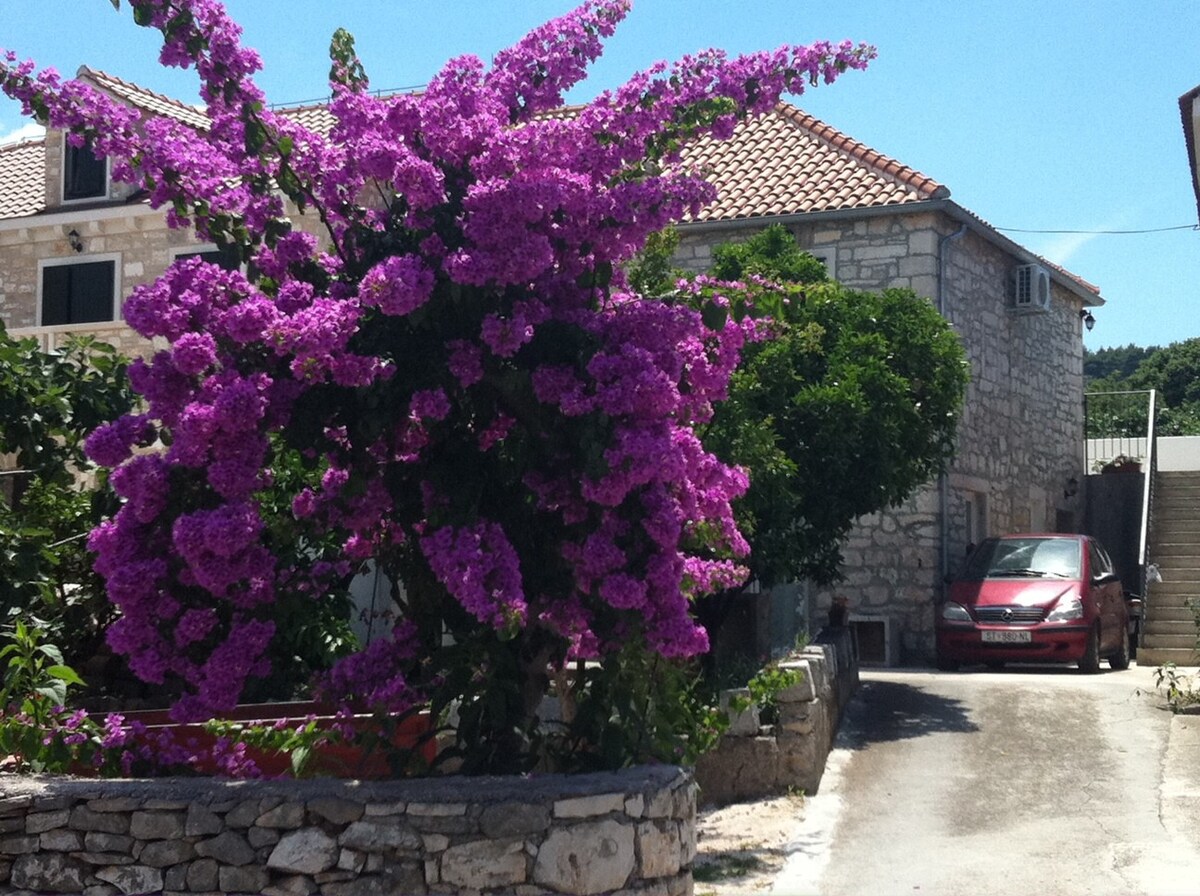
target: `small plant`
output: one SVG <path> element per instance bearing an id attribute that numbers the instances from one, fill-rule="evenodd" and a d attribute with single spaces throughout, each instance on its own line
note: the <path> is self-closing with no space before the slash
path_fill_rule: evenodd
<path id="1" fill-rule="evenodd" d="M 1173 713 L 1179 713 L 1189 706 L 1200 704 L 1200 681 L 1197 680 L 1197 676 L 1180 673 L 1175 663 L 1167 663 L 1155 669 L 1155 685 L 1157 690 L 1165 691 L 1168 704 Z"/>
<path id="2" fill-rule="evenodd" d="M 7 635 L 8 643 L 0 648 L 0 662 L 7 660 L 0 689 L 0 713 L 19 712 L 40 723 L 46 721 L 54 708 L 65 706 L 68 687 L 85 683 L 75 671 L 64 663 L 62 652 L 56 645 L 44 642 L 42 629 L 36 622 L 29 624 L 19 618 Z"/>
<path id="3" fill-rule="evenodd" d="M 772 662 L 757 672 L 747 683 L 752 701 L 759 706 L 761 720 L 763 724 L 776 724 L 779 715 L 777 698 L 779 693 L 803 681 L 805 675 L 801 670 L 781 668 L 777 663 Z"/>
<path id="4" fill-rule="evenodd" d="M 719 854 L 703 864 L 698 864 L 693 871 L 694 881 L 708 883 L 741 878 L 753 873 L 765 870 L 768 866 L 762 859 L 755 856 L 737 852 Z"/>
<path id="5" fill-rule="evenodd" d="M 1093 465 L 1093 470 L 1100 473 L 1119 472 L 1132 472 L 1140 469 L 1142 458 L 1138 456 L 1121 453 L 1108 460 L 1097 460 Z"/>

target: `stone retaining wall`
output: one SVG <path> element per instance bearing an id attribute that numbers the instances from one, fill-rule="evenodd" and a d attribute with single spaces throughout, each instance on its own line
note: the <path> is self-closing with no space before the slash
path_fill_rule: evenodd
<path id="1" fill-rule="evenodd" d="M 815 641 L 796 656 L 780 663 L 780 667 L 799 670 L 805 675 L 801 682 L 777 694 L 779 720 L 775 726 L 760 727 L 756 708 L 734 718 L 728 732 L 722 736 L 717 748 L 701 757 L 695 770 L 702 804 L 721 805 L 795 791 L 811 794 L 817 791 L 842 712 L 859 684 L 859 673 L 849 628 L 843 627 L 823 630 Z"/>
<path id="2" fill-rule="evenodd" d="M 105 781 L 44 777 L 0 777 L 0 892 L 19 895 L 52 893 L 109 896 L 121 894 L 312 896 L 461 893 L 530 896 L 555 893 L 672 896 L 691 893 L 695 838 L 696 785 L 688 771 L 661 765 L 593 775 L 426 779 L 372 783 L 329 780 L 231 782 L 203 778 Z"/>

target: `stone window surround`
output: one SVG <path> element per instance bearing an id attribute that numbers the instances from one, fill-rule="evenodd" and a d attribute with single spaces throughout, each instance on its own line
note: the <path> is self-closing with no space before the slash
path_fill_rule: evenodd
<path id="1" fill-rule="evenodd" d="M 43 319 L 44 270 L 49 267 L 55 267 L 113 261 L 112 315 L 109 321 L 118 322 L 122 320 L 121 310 L 122 300 L 121 284 L 122 272 L 122 256 L 119 251 L 110 253 L 80 254 L 39 259 L 37 269 L 37 290 L 35 319 L 40 327 Z M 95 327 L 99 322 L 91 322 L 65 326 L 77 326 L 82 330 Z"/>

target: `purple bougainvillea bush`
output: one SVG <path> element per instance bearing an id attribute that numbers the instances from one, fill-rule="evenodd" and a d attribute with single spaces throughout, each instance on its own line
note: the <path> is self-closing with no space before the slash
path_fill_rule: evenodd
<path id="1" fill-rule="evenodd" d="M 143 680 L 181 685 L 180 718 L 210 717 L 236 704 L 248 680 L 268 674 L 268 648 L 284 614 L 302 613 L 372 560 L 391 581 L 405 620 L 392 636 L 340 661 L 320 683 L 325 695 L 397 712 L 418 704 L 454 705 L 467 769 L 494 770 L 527 762 L 548 674 L 573 662 L 628 654 L 681 659 L 707 650 L 706 635 L 688 613 L 692 597 L 738 582 L 746 544 L 733 523 L 729 502 L 746 488 L 746 476 L 703 450 L 696 433 L 722 395 L 753 321 L 630 294 L 620 270 L 649 234 L 714 200 L 714 187 L 679 163 L 679 149 L 697 136 L 728 137 L 739 118 L 769 110 L 780 98 L 864 65 L 874 52 L 866 46 L 818 44 L 730 58 L 715 50 L 651 68 L 587 104 L 562 112 L 564 92 L 580 80 L 630 6 L 629 0 L 595 0 L 537 29 L 486 65 L 472 56 L 452 59 L 420 94 L 373 96 L 348 34 L 334 35 L 329 132 L 317 133 L 268 107 L 253 78 L 261 63 L 220 5 L 210 0 L 130 0 L 136 22 L 163 32 L 162 64 L 196 69 L 210 125 L 200 132 L 169 118 L 148 118 L 82 85 L 6 55 L 0 67 L 3 89 L 36 116 L 112 158 L 115 178 L 143 187 L 174 225 L 241 252 L 244 272 L 187 259 L 126 299 L 123 317 L 142 336 L 164 338 L 170 347 L 130 370 L 144 408 L 93 433 L 87 448 L 125 502 L 117 516 L 92 532 L 91 547 L 120 616 L 107 637 Z M 592 697 L 620 703 L 620 689 L 596 683 Z M 595 732 L 608 710 L 591 709 Z"/>

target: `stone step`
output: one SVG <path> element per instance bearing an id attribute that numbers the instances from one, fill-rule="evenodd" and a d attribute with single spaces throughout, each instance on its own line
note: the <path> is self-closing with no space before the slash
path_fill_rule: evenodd
<path id="1" fill-rule="evenodd" d="M 1146 604 L 1147 614 L 1152 607 L 1155 611 L 1163 611 L 1170 610 L 1172 618 L 1177 617 L 1180 611 L 1190 614 L 1183 618 L 1191 618 L 1192 608 L 1200 599 L 1193 595 L 1165 594 L 1156 592 L 1150 596 Z"/>
<path id="2" fill-rule="evenodd" d="M 1154 504 L 1152 518 L 1154 532 L 1167 525 L 1193 526 L 1200 517 L 1200 511 L 1194 503 L 1190 502 L 1185 505 L 1175 505 L 1158 499 Z"/>
<path id="3" fill-rule="evenodd" d="M 1173 649 L 1193 651 L 1197 651 L 1197 636 L 1194 627 L 1190 632 L 1183 634 L 1146 634 L 1143 638 L 1143 644 L 1148 647 Z"/>
<path id="4" fill-rule="evenodd" d="M 1189 499 L 1185 501 L 1168 499 L 1161 496 L 1155 496 L 1152 505 L 1151 511 L 1152 527 L 1156 529 L 1165 523 L 1193 523 L 1200 514 L 1199 502 Z"/>
<path id="5" fill-rule="evenodd" d="M 1173 663 L 1180 667 L 1200 665 L 1200 655 L 1194 649 L 1177 649 L 1147 646 L 1143 645 L 1137 649 L 1137 664 L 1142 667 L 1157 666 L 1169 663 Z"/>
<path id="6" fill-rule="evenodd" d="M 1144 615 L 1147 621 L 1176 622 L 1194 625 L 1195 620 L 1194 612 L 1191 608 L 1180 603 L 1175 605 L 1166 604 L 1156 600 L 1152 603 L 1144 607 Z"/>
<path id="7" fill-rule="evenodd" d="M 1159 471 L 1156 475 L 1156 482 L 1166 482 L 1179 485 L 1180 484 L 1194 483 L 1200 486 L 1200 471 Z"/>
<path id="8" fill-rule="evenodd" d="M 1162 507 L 1183 508 L 1200 503 L 1200 488 L 1181 488 L 1174 485 L 1156 489 L 1152 494 L 1152 498 L 1156 507 Z"/>
<path id="9" fill-rule="evenodd" d="M 1200 638 L 1200 634 L 1193 619 L 1181 620 L 1165 620 L 1160 617 L 1148 615 L 1143 627 L 1147 639 L 1161 635 L 1170 636 L 1190 636 L 1193 642 Z"/>
<path id="10" fill-rule="evenodd" d="M 1200 542 L 1188 540 L 1168 540 L 1161 538 L 1154 538 L 1152 556 L 1159 559 L 1168 557 L 1175 558 L 1194 558 L 1200 566 Z"/>
<path id="11" fill-rule="evenodd" d="M 1195 584 L 1200 583 L 1200 561 L 1189 558 L 1159 558 L 1151 554 L 1153 564 L 1157 567 L 1162 578 L 1162 584 Z M 1151 587 L 1161 584 L 1152 582 Z"/>

